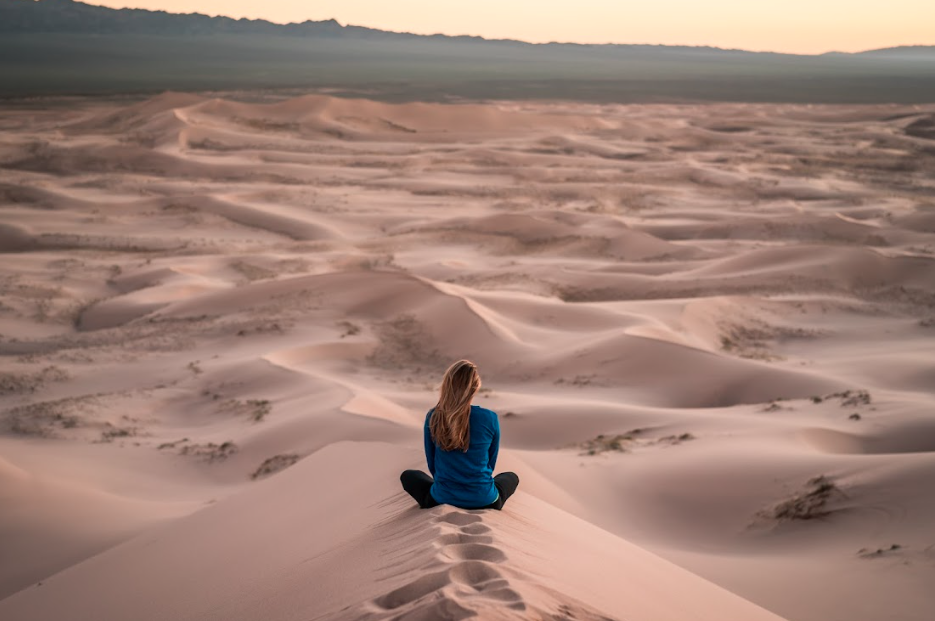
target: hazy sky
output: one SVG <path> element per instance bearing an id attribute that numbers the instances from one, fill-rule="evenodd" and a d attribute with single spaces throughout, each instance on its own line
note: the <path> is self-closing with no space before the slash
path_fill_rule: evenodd
<path id="1" fill-rule="evenodd" d="M 167 0 L 87 0 L 94 4 L 267 19 L 276 23 L 334 18 L 343 23 L 419 33 L 471 34 L 494 38 L 509 38 L 535 42 L 566 41 L 589 43 L 648 43 L 702 45 L 811 54 L 834 50 L 855 51 L 900 45 L 935 44 L 935 0 L 648 0 L 640 2 L 621 0 Z"/>

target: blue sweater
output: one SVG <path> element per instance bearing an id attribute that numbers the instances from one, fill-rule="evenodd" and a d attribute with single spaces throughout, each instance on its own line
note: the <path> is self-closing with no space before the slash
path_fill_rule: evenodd
<path id="1" fill-rule="evenodd" d="M 429 423 L 434 407 L 427 414 L 424 427 L 424 441 L 427 464 L 434 480 L 430 493 L 439 504 L 448 504 L 468 509 L 484 507 L 496 501 L 499 494 L 492 477 L 498 455 L 500 432 L 497 413 L 483 407 L 472 405 L 469 422 L 469 446 L 466 452 L 459 449 L 444 451 L 432 441 Z"/>

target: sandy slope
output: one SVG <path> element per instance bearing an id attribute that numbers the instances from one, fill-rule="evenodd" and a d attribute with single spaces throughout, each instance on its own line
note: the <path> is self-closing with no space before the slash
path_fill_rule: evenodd
<path id="1" fill-rule="evenodd" d="M 416 451 L 385 444 L 336 442 L 314 454 L 286 473 L 164 528 L 153 530 L 4 600 L 0 611 L 15 619 L 48 619 L 71 609 L 73 619 L 376 619 L 503 618 L 567 618 L 601 620 L 611 618 L 771 620 L 779 618 L 637 547 L 528 494 L 520 494 L 510 512 L 470 512 L 443 506 L 423 512 L 395 492 L 396 473 L 418 459 Z M 386 465 L 388 470 L 368 470 L 353 478 L 328 473 L 355 471 L 362 462 Z M 91 598 L 106 583 L 108 592 Z"/>
<path id="2" fill-rule="evenodd" d="M 313 96 L 262 104 L 169 93 L 141 103 L 49 102 L 3 109 L 0 148 L 0 619 L 221 618 L 494 618 L 747 619 L 783 617 L 795 620 L 929 620 L 935 612 L 935 499 L 935 346 L 935 142 L 910 130 L 935 109 L 891 106 L 831 107 L 749 105 L 603 106 L 547 104 L 397 105 Z M 503 466 L 521 474 L 521 491 L 502 514 L 415 509 L 398 487 L 398 470 L 419 465 L 420 423 L 444 366 L 462 356 L 479 362 L 486 386 L 477 401 L 501 413 Z"/>

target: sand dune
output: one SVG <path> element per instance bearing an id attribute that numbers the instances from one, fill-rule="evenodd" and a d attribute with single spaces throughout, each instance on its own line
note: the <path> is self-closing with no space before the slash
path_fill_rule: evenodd
<path id="1" fill-rule="evenodd" d="M 16 561 L 4 565 L 0 578 L 0 585 L 8 593 L 31 584 L 115 544 L 140 530 L 191 511 L 194 507 L 180 503 L 175 507 L 138 500 L 32 474 L 0 458 L 0 487 L 3 491 L 3 502 L 7 507 L 0 525 L 4 534 L 5 556 Z M 48 544 L 40 549 L 34 543 L 40 538 Z"/>
<path id="2" fill-rule="evenodd" d="M 146 619 L 746 619 L 930 621 L 932 614 L 935 435 L 935 210 L 930 107 L 733 104 L 601 106 L 554 103 L 390 104 L 317 95 L 284 100 L 257 93 L 217 96 L 168 93 L 140 102 L 78 99 L 5 105 L 0 150 L 0 540 L 0 619 Z M 522 484 L 503 512 L 417 509 L 397 484 L 400 469 L 421 466 L 421 425 L 445 365 L 464 356 L 479 363 L 485 385 L 476 400 L 501 414 L 501 468 L 519 472 Z"/>
<path id="3" fill-rule="evenodd" d="M 180 119 L 203 123 L 234 124 L 267 131 L 293 131 L 319 133 L 342 139 L 371 138 L 382 135 L 396 136 L 410 134 L 417 140 L 425 133 L 483 134 L 488 133 L 509 133 L 547 128 L 563 130 L 589 130 L 613 127 L 611 121 L 586 115 L 526 113 L 491 106 L 474 104 L 442 105 L 421 103 L 391 104 L 361 99 L 341 99 L 320 95 L 310 95 L 270 104 L 247 104 L 221 99 L 213 99 L 195 104 L 178 113 Z"/>
<path id="4" fill-rule="evenodd" d="M 779 618 L 631 544 L 526 494 L 518 496 L 514 512 L 472 512 L 444 507 L 422 512 L 392 491 L 396 472 L 418 457 L 416 451 L 383 445 L 335 443 L 278 477 L 190 517 L 142 535 L 2 601 L 0 611 L 24 620 L 48 618 L 63 606 L 75 611 L 74 619 L 125 618 L 154 619 L 177 618 L 253 619 L 268 612 L 272 600 L 282 619 L 485 618 L 548 618 L 555 613 L 577 619 L 650 618 L 663 619 Z M 341 477 L 321 476 L 323 470 L 347 471 L 364 456 L 387 465 L 392 470 L 370 471 L 352 483 Z M 111 594 L 89 604 L 85 594 L 105 580 Z M 664 596 L 674 590 L 681 595 L 675 602 Z M 549 559 L 567 559 L 566 563 L 547 563 Z M 169 588 L 178 597 L 163 597 Z M 171 585 L 163 576 L 171 571 Z"/>

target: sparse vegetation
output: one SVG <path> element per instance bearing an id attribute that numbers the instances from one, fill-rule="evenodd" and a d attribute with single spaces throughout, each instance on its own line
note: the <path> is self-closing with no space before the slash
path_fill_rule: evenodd
<path id="1" fill-rule="evenodd" d="M 829 500 L 837 496 L 845 496 L 839 487 L 828 477 L 823 475 L 812 478 L 807 482 L 805 490 L 782 502 L 774 507 L 767 515 L 777 520 L 810 520 L 824 517 L 833 512 L 828 507 Z"/>
<path id="2" fill-rule="evenodd" d="M 268 400 L 248 400 L 246 405 L 252 409 L 252 414 L 254 421 L 259 422 L 263 420 L 272 410 L 272 403 Z"/>
<path id="3" fill-rule="evenodd" d="M 169 448 L 175 448 L 179 445 L 185 443 L 189 441 L 188 437 L 178 440 L 170 442 L 162 443 L 158 445 L 157 450 L 161 450 Z"/>
<path id="4" fill-rule="evenodd" d="M 822 396 L 813 396 L 809 399 L 815 404 L 819 404 L 832 399 L 839 399 L 841 407 L 855 407 L 863 405 L 869 405 L 872 399 L 868 391 L 864 390 L 846 390 Z"/>
<path id="5" fill-rule="evenodd" d="M 227 399 L 217 406 L 218 411 L 238 415 L 246 415 L 256 422 L 262 421 L 272 410 L 272 404 L 269 400 L 263 399 L 252 399 L 244 401 L 236 399 Z M 206 390 L 201 393 L 212 398 L 216 401 L 222 398 L 221 394 Z"/>
<path id="6" fill-rule="evenodd" d="M 209 397 L 215 401 L 219 400 L 224 396 L 221 394 L 208 389 L 203 389 L 201 395 L 205 397 Z"/>
<path id="7" fill-rule="evenodd" d="M 379 368 L 390 370 L 403 370 L 414 373 L 437 372 L 446 366 L 447 358 L 443 357 L 437 348 L 432 347 L 433 340 L 416 316 L 411 314 L 402 314 L 390 320 L 374 324 L 374 331 L 378 336 L 380 341 L 377 347 L 367 358 L 368 363 Z"/>
<path id="8" fill-rule="evenodd" d="M 80 419 L 75 416 L 66 415 L 61 413 L 54 413 L 38 418 L 20 415 L 24 410 L 14 409 L 11 413 L 9 429 L 12 433 L 20 435 L 50 438 L 56 436 L 55 428 L 69 429 L 79 427 Z"/>
<path id="9" fill-rule="evenodd" d="M 188 148 L 195 150 L 222 151 L 226 151 L 237 150 L 239 147 L 230 146 L 218 141 L 207 138 L 200 140 L 189 140 L 188 144 Z"/>
<path id="10" fill-rule="evenodd" d="M 836 393 L 829 396 L 834 397 L 841 397 L 841 407 L 851 407 L 861 405 L 869 405 L 871 402 L 870 394 L 865 390 L 859 390 L 855 391 L 845 391 L 841 393 Z"/>
<path id="11" fill-rule="evenodd" d="M 338 322 L 338 326 L 342 331 L 340 338 L 344 338 L 348 336 L 355 336 L 361 332 L 361 327 L 347 320 Z"/>
<path id="12" fill-rule="evenodd" d="M 658 443 L 665 443 L 675 445 L 679 444 L 683 442 L 690 441 L 696 439 L 694 435 L 690 433 L 683 433 L 681 434 L 671 435 L 659 438 Z"/>
<path id="13" fill-rule="evenodd" d="M 783 336 L 784 330 L 761 321 L 749 319 L 750 325 L 736 323 L 732 324 L 722 324 L 722 329 L 726 329 L 728 333 L 726 340 L 722 335 L 722 344 L 727 349 L 736 351 L 742 356 L 752 356 L 756 355 L 766 357 L 772 356 L 767 349 L 769 342 Z"/>
<path id="14" fill-rule="evenodd" d="M 252 325 L 248 327 L 240 329 L 236 334 L 240 337 L 245 337 L 252 333 L 260 334 L 267 333 L 280 333 L 285 332 L 278 322 L 273 322 L 271 323 L 266 323 L 258 325 Z"/>
<path id="15" fill-rule="evenodd" d="M 54 382 L 66 381 L 70 376 L 66 371 L 54 365 L 50 365 L 37 372 L 29 373 L 0 373 L 0 396 L 12 394 L 34 393 L 48 384 Z"/>
<path id="16" fill-rule="evenodd" d="M 276 272 L 241 260 L 231 263 L 231 268 L 239 273 L 249 282 L 273 278 L 277 276 Z"/>
<path id="17" fill-rule="evenodd" d="M 634 429 L 622 434 L 609 435 L 603 434 L 599 434 L 594 438 L 575 445 L 576 448 L 582 449 L 582 454 L 592 455 L 596 455 L 607 452 L 626 452 L 629 445 L 635 442 L 637 436 L 644 431 L 640 429 Z"/>
<path id="18" fill-rule="evenodd" d="M 560 385 L 565 384 L 577 387 L 584 387 L 592 385 L 597 376 L 596 374 L 590 374 L 588 375 L 577 375 L 573 378 L 569 380 L 564 378 L 560 378 L 552 382 L 556 385 Z"/>
<path id="19" fill-rule="evenodd" d="M 160 448 L 174 448 L 181 445 L 178 451 L 179 455 L 191 456 L 199 458 L 210 463 L 224 460 L 235 453 L 239 450 L 235 443 L 231 441 L 226 441 L 220 444 L 211 442 L 199 444 L 190 444 L 186 438 L 185 439 L 171 443 L 160 444 Z"/>
<path id="20" fill-rule="evenodd" d="M 360 260 L 358 264 L 359 268 L 366 271 L 386 269 L 402 269 L 395 261 L 395 256 L 391 253 L 378 256 L 372 257 L 367 257 Z"/>
<path id="21" fill-rule="evenodd" d="M 895 543 L 886 548 L 879 548 L 872 550 L 865 548 L 861 548 L 857 553 L 859 557 L 867 559 L 872 558 L 879 558 L 889 554 L 889 553 L 896 552 L 903 549 L 903 546 Z"/>
<path id="22" fill-rule="evenodd" d="M 267 459 L 250 475 L 253 480 L 274 474 L 296 463 L 300 457 L 295 454 L 280 454 Z"/>
<path id="23" fill-rule="evenodd" d="M 101 432 L 101 437 L 99 442 L 105 443 L 112 442 L 114 439 L 135 436 L 137 432 L 136 429 L 130 428 L 122 428 L 113 426 L 111 423 L 105 423 L 105 430 Z"/>
<path id="24" fill-rule="evenodd" d="M 76 428 L 86 423 L 82 415 L 92 412 L 99 403 L 96 395 L 85 395 L 78 397 L 71 397 L 28 404 L 11 408 L 3 412 L 1 421 L 5 422 L 12 433 L 21 435 L 50 438 L 57 437 L 59 430 Z"/>
<path id="25" fill-rule="evenodd" d="M 588 455 L 596 455 L 607 451 L 625 452 L 626 450 L 624 443 L 634 440 L 632 436 L 621 434 L 611 436 L 607 436 L 600 434 L 593 439 L 584 442 L 582 446 Z"/>
<path id="26" fill-rule="evenodd" d="M 768 362 L 782 360 L 783 357 L 772 353 L 769 348 L 770 343 L 783 340 L 813 338 L 821 333 L 817 331 L 791 327 L 784 325 L 775 325 L 754 317 L 744 317 L 743 323 L 722 321 L 717 324 L 722 333 L 720 337 L 720 346 L 723 351 L 748 359 L 760 360 Z"/>

